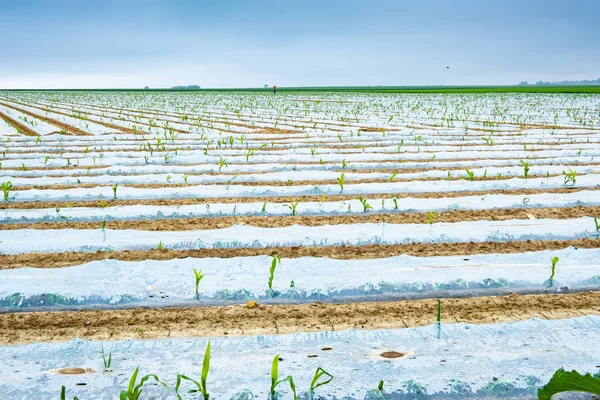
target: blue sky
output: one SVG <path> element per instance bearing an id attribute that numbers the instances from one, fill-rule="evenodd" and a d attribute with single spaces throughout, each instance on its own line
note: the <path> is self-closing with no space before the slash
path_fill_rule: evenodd
<path id="1" fill-rule="evenodd" d="M 283 86 L 349 85 L 420 85 L 515 84 L 520 81 L 600 79 L 600 0 L 364 0 L 242 1 L 72 0 L 0 0 L 0 88 L 89 88 L 168 87 L 176 85 L 198 84 L 203 87 L 256 87 L 265 84 Z"/>

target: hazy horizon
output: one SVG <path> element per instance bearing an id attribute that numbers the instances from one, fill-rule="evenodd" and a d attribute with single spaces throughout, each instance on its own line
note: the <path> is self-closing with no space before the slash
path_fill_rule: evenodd
<path id="1" fill-rule="evenodd" d="M 350 86 L 515 85 L 522 81 L 555 81 L 597 79 L 600 74 L 600 26 L 595 19 L 600 13 L 600 2 L 592 0 L 456 1 L 433 0 L 416 4 L 392 0 L 356 1 L 305 1 L 300 5 L 277 1 L 212 3 L 201 1 L 129 1 L 125 4 L 115 0 L 92 2 L 31 0 L 27 2 L 4 0 L 0 6 L 0 33 L 5 39 L 0 47 L 4 56 L 0 68 L 0 89 L 105 88 L 166 88 L 179 85 L 198 85 L 204 88 L 260 87 L 265 84 L 283 86 Z"/>

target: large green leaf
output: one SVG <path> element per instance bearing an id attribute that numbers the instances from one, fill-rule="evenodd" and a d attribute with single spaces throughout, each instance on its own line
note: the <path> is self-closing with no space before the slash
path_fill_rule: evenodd
<path id="1" fill-rule="evenodd" d="M 538 390 L 538 396 L 539 400 L 549 400 L 556 394 L 566 392 L 583 392 L 600 395 L 600 379 L 594 377 L 590 374 L 582 375 L 575 370 L 568 372 L 561 368 L 557 371 L 555 373 L 549 382 L 542 388 Z"/>

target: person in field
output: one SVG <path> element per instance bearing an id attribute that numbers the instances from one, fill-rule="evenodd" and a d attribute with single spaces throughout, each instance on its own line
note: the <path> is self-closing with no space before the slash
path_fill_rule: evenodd
<path id="1" fill-rule="evenodd" d="M 277 85 L 276 87 L 274 84 L 273 89 L 274 94 L 276 94 L 277 90 Z"/>

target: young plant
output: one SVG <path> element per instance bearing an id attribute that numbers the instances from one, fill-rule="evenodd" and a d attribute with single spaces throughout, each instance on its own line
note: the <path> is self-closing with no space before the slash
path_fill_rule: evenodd
<path id="1" fill-rule="evenodd" d="M 394 209 L 396 209 L 397 211 L 398 207 L 398 200 L 397 198 L 393 196 L 392 199 L 392 200 L 394 203 Z"/>
<path id="2" fill-rule="evenodd" d="M 66 387 L 62 385 L 61 390 L 60 400 L 66 400 Z M 73 400 L 80 400 L 76 397 L 73 397 Z"/>
<path id="3" fill-rule="evenodd" d="M 219 170 L 220 172 L 223 166 L 228 167 L 228 165 L 226 161 L 226 159 L 225 159 L 221 156 L 220 155 L 219 166 Z"/>
<path id="4" fill-rule="evenodd" d="M 163 248 L 163 246 L 162 241 L 159 241 L 159 243 L 157 247 L 157 250 L 162 250 Z"/>
<path id="5" fill-rule="evenodd" d="M 103 345 L 102 345 L 101 349 L 101 353 L 103 360 L 105 371 L 109 371 L 111 370 L 112 354 L 112 350 L 109 354 L 108 357 L 106 357 Z"/>
<path id="6" fill-rule="evenodd" d="M 272 286 L 274 278 L 274 274 L 277 266 L 277 264 L 281 264 L 281 259 L 279 255 L 275 254 L 271 263 L 271 268 L 270 266 L 268 285 L 270 291 L 272 292 Z"/>
<path id="7" fill-rule="evenodd" d="M 367 199 L 362 197 L 363 196 L 359 196 L 358 198 L 361 203 L 363 207 L 363 212 L 368 212 L 369 209 L 373 209 L 373 207 L 367 203 Z"/>
<path id="8" fill-rule="evenodd" d="M 389 181 L 390 182 L 392 182 L 396 176 L 397 174 L 398 173 L 394 173 L 390 176 Z"/>
<path id="9" fill-rule="evenodd" d="M 427 213 L 428 221 L 431 226 L 435 218 L 439 213 L 438 211 L 432 211 L 434 212 L 428 211 Z"/>
<path id="10" fill-rule="evenodd" d="M 118 183 L 115 183 L 112 188 L 114 196 L 115 201 L 117 198 L 117 193 Z"/>
<path id="11" fill-rule="evenodd" d="M 293 217 L 297 215 L 297 207 L 300 202 L 302 202 L 302 199 L 301 199 L 294 203 L 291 199 L 288 198 L 287 200 L 291 203 L 289 204 L 284 204 L 284 207 L 286 207 L 290 209 L 292 213 Z"/>
<path id="12" fill-rule="evenodd" d="M 577 172 L 573 170 L 569 167 L 569 172 L 563 171 L 562 172 L 562 173 L 564 177 L 564 184 L 565 186 L 570 183 L 571 183 L 572 186 L 574 186 L 576 182 L 576 178 Z"/>
<path id="13" fill-rule="evenodd" d="M 553 257 L 551 260 L 552 265 L 551 266 L 551 272 L 550 281 L 552 282 L 554 278 L 555 274 L 556 265 L 559 260 L 559 257 Z"/>
<path id="14" fill-rule="evenodd" d="M 596 230 L 596 232 L 600 232 L 600 222 L 597 217 L 594 217 L 594 221 Z"/>
<path id="15" fill-rule="evenodd" d="M 2 185 L 1 185 L 4 197 L 4 202 L 7 203 L 8 203 L 9 199 L 9 195 L 11 190 L 13 186 L 11 181 L 9 181 L 2 183 Z"/>
<path id="16" fill-rule="evenodd" d="M 195 293 L 197 297 L 199 296 L 199 292 L 198 290 L 199 284 L 201 280 L 204 276 L 201 269 L 199 270 L 194 269 L 193 271 L 195 276 Z"/>
<path id="17" fill-rule="evenodd" d="M 343 190 L 345 178 L 345 175 L 342 173 L 337 179 L 339 185 L 341 189 L 342 192 Z"/>
<path id="18" fill-rule="evenodd" d="M 468 177 L 469 180 L 472 181 L 474 180 L 474 172 L 468 169 L 466 169 L 465 172 L 467 173 Z"/>
<path id="19" fill-rule="evenodd" d="M 524 161 L 525 160 L 520 160 L 521 165 L 523 166 L 524 174 L 524 178 L 527 179 L 528 177 L 529 172 L 530 168 L 529 167 L 529 163 Z"/>
<path id="20" fill-rule="evenodd" d="M 291 376 L 287 376 L 286 378 L 279 380 L 279 375 L 278 364 L 280 355 L 278 353 L 274 358 L 272 362 L 271 375 L 270 399 L 273 400 L 277 397 L 275 389 L 280 384 L 287 381 L 289 384 L 294 396 L 293 397 L 294 400 L 298 400 L 296 389 L 295 385 Z"/>
<path id="21" fill-rule="evenodd" d="M 176 384 L 175 391 L 179 399 L 181 399 L 178 393 L 180 386 L 182 378 L 183 379 L 193 382 L 197 386 L 198 390 L 202 395 L 204 400 L 209 400 L 209 394 L 207 390 L 207 377 L 209 372 L 210 366 L 210 341 L 209 341 L 206 348 L 203 361 L 203 365 L 200 380 L 199 382 L 193 379 L 181 374 L 177 376 L 177 380 Z"/>
<path id="22" fill-rule="evenodd" d="M 139 384 L 137 382 L 137 378 L 139 371 L 139 365 L 134 372 L 130 379 L 129 385 L 127 390 L 122 390 L 120 393 L 120 400 L 136 400 L 140 399 L 141 394 L 143 385 L 149 378 L 153 378 L 164 386 L 167 387 L 164 383 L 160 381 L 157 375 L 151 374 L 142 377 Z"/>
<path id="23" fill-rule="evenodd" d="M 309 391 L 312 395 L 313 394 L 315 389 L 321 386 L 323 386 L 330 383 L 334 378 L 334 376 L 329 373 L 322 368 L 318 367 L 314 375 L 310 385 Z M 321 382 L 318 381 L 324 376 L 327 376 L 327 379 Z"/>

